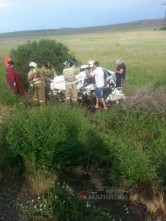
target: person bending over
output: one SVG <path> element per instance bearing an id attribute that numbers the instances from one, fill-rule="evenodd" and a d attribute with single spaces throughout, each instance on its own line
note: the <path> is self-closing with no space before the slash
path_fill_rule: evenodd
<path id="1" fill-rule="evenodd" d="M 96 60 L 93 64 L 94 70 L 88 74 L 88 77 L 93 77 L 94 75 L 95 79 L 96 86 L 95 91 L 96 101 L 95 108 L 98 109 L 99 107 L 99 101 L 101 101 L 102 105 L 105 110 L 107 110 L 106 104 L 103 96 L 104 84 L 104 72 L 100 66 L 99 68 L 99 62 L 97 61 Z"/>

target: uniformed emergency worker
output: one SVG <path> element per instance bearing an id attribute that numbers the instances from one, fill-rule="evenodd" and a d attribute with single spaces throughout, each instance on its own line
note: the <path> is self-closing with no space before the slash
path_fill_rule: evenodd
<path id="1" fill-rule="evenodd" d="M 77 102 L 78 95 L 77 86 L 77 82 L 75 78 L 75 75 L 79 73 L 80 69 L 75 67 L 75 61 L 71 60 L 68 60 L 64 62 L 65 69 L 64 67 L 63 72 L 63 74 L 65 81 L 66 88 L 65 97 L 66 102 L 69 102 L 70 100 L 74 102 Z"/>
<path id="2" fill-rule="evenodd" d="M 44 79 L 40 73 L 39 70 L 39 68 L 37 68 L 37 64 L 34 62 L 30 62 L 29 67 L 30 69 L 28 75 L 28 80 L 31 88 L 33 88 L 34 92 L 33 98 L 34 104 L 34 105 L 38 105 L 42 106 L 45 105 L 45 94 L 44 83 Z"/>
<path id="3" fill-rule="evenodd" d="M 50 86 L 51 80 L 53 80 L 56 75 L 56 71 L 52 64 L 50 60 L 45 60 L 44 64 L 45 65 L 41 67 L 40 72 L 43 77 L 44 77 L 45 84 L 45 88 L 46 98 L 50 100 L 52 96 L 52 92 Z"/>

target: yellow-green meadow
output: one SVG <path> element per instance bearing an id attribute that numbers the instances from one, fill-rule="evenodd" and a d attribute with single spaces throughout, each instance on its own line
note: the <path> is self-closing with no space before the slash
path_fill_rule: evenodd
<path id="1" fill-rule="evenodd" d="M 4 216 L 3 208 L 8 208 L 20 218 L 31 220 L 80 221 L 87 220 L 102 221 L 165 220 L 166 209 L 165 205 L 166 179 L 165 171 L 166 165 L 166 101 L 165 97 L 166 87 L 165 67 L 166 55 L 166 31 L 157 30 L 155 25 L 150 26 L 144 21 L 138 28 L 136 22 L 131 25 L 122 25 L 90 28 L 34 31 L 0 34 L 0 123 L 0 182 L 0 188 L 4 194 L 0 203 L 0 215 Z M 97 110 L 93 112 L 88 112 L 88 107 L 83 105 L 77 106 L 68 105 L 62 102 L 47 105 L 41 108 L 33 107 L 29 101 L 32 95 L 27 93 L 26 96 L 16 96 L 10 92 L 5 77 L 5 68 L 3 64 L 3 58 L 10 55 L 10 51 L 20 45 L 24 45 L 28 41 L 38 41 L 42 39 L 50 39 L 63 44 L 75 55 L 80 64 L 86 64 L 88 60 L 98 60 L 101 66 L 111 70 L 116 67 L 115 63 L 116 59 L 121 59 L 126 63 L 127 69 L 124 91 L 127 98 L 116 106 L 110 107 L 107 111 Z"/>

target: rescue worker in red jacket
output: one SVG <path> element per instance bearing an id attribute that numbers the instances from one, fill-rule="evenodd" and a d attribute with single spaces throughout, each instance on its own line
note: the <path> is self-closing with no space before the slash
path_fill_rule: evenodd
<path id="1" fill-rule="evenodd" d="M 25 94 L 25 91 L 23 90 L 21 90 L 19 76 L 17 72 L 14 67 L 14 61 L 10 60 L 9 62 L 8 60 L 8 65 L 6 69 L 6 78 L 9 85 L 12 91 L 16 94 L 20 93 Z"/>
<path id="2" fill-rule="evenodd" d="M 34 62 L 30 62 L 29 66 L 30 68 L 28 75 L 28 80 L 31 88 L 33 88 L 34 92 L 33 98 L 34 104 L 35 105 L 37 106 L 38 105 L 42 106 L 45 105 L 45 94 L 44 81 L 43 77 L 40 73 L 38 67 L 37 69 L 37 64 Z"/>

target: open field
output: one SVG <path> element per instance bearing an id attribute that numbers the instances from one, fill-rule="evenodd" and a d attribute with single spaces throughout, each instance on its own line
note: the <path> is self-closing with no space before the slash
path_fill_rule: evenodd
<path id="1" fill-rule="evenodd" d="M 64 221 L 68 220 L 79 221 L 87 220 L 102 221 L 139 221 L 166 220 L 166 200 L 165 196 L 166 188 L 166 177 L 165 173 L 166 163 L 166 150 L 165 146 L 166 140 L 166 85 L 165 71 L 166 49 L 166 31 L 159 31 L 161 20 L 141 21 L 118 25 L 92 28 L 35 31 L 0 34 L 0 169 L 0 220 L 49 220 Z M 5 70 L 2 59 L 10 54 L 10 50 L 29 41 L 37 41 L 41 39 L 52 39 L 62 43 L 68 47 L 82 64 L 92 59 L 99 60 L 101 65 L 109 69 L 115 68 L 115 60 L 120 57 L 127 65 L 127 76 L 124 90 L 126 97 L 125 101 L 107 111 L 97 111 L 92 114 L 87 114 L 87 107 L 81 106 L 77 107 L 59 103 L 41 108 L 33 107 L 29 102 L 30 95 L 18 97 L 11 93 L 6 83 Z M 94 193 L 99 196 L 99 200 L 89 198 L 83 203 L 81 196 Z"/>
<path id="2" fill-rule="evenodd" d="M 64 44 L 74 53 L 81 63 L 85 63 L 89 60 L 99 60 L 101 65 L 111 70 L 111 69 L 115 68 L 115 60 L 120 57 L 127 65 L 127 79 L 126 83 L 128 86 L 128 93 L 147 83 L 155 83 L 160 84 L 166 83 L 165 73 L 166 47 L 166 32 L 162 31 L 156 30 L 159 26 L 160 23 L 152 20 L 151 22 L 144 21 L 120 25 L 81 29 L 69 29 L 41 31 L 24 32 L 20 32 L 8 34 L 0 34 L 0 61 L 4 57 L 9 55 L 11 49 L 16 48 L 18 45 L 23 44 L 29 40 L 32 41 L 37 41 L 41 39 L 51 39 Z"/>

